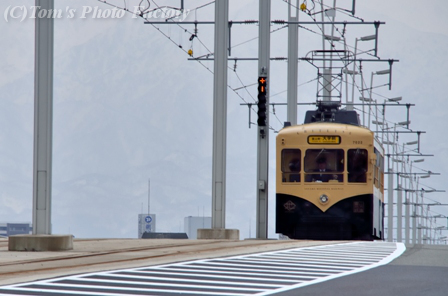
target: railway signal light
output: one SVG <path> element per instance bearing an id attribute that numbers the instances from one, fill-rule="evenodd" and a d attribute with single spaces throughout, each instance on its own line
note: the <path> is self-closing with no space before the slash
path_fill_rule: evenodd
<path id="1" fill-rule="evenodd" d="M 257 122 L 258 126 L 266 126 L 266 121 L 267 117 L 266 113 L 267 111 L 267 107 L 266 86 L 267 82 L 266 77 L 259 77 L 258 80 L 258 100 L 257 107 L 258 105 L 258 110 L 257 115 L 258 113 L 258 118 Z"/>

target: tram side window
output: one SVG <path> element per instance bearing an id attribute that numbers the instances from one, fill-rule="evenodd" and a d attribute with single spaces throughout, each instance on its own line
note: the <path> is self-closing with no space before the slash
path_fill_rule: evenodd
<path id="1" fill-rule="evenodd" d="M 343 182 L 344 162 L 344 149 L 308 149 L 305 154 L 304 163 L 304 169 L 306 174 L 305 181 L 308 182 Z"/>
<path id="2" fill-rule="evenodd" d="M 283 149 L 282 152 L 281 168 L 282 172 L 282 182 L 300 182 L 301 164 L 301 149 Z"/>
<path id="3" fill-rule="evenodd" d="M 376 160 L 375 169 L 374 180 L 374 184 L 379 188 L 383 188 L 384 180 L 384 159 L 380 152 L 376 149 L 375 148 Z"/>
<path id="4" fill-rule="evenodd" d="M 347 166 L 348 170 L 348 181 L 356 183 L 366 183 L 366 175 L 368 168 L 368 153 L 366 149 L 349 149 L 347 154 L 348 158 L 348 162 Z"/>

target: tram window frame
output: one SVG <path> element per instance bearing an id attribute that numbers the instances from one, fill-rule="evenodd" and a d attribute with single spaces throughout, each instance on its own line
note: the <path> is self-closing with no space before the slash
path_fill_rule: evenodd
<path id="1" fill-rule="evenodd" d="M 342 183 L 344 180 L 344 174 L 345 150 L 341 148 L 339 149 L 331 149 L 321 148 L 319 149 L 308 149 L 305 151 L 304 164 L 305 182 L 321 182 Z M 327 172 L 319 173 L 319 167 L 318 162 L 322 162 L 321 161 L 326 163 Z"/>
<path id="2" fill-rule="evenodd" d="M 302 154 L 301 149 L 294 148 L 290 148 L 286 149 L 283 149 L 281 153 L 281 161 L 282 181 L 284 183 L 296 183 L 301 182 L 302 162 Z"/>
<path id="3" fill-rule="evenodd" d="M 353 148 L 347 150 L 347 163 L 348 183 L 367 183 L 368 161 L 368 150 L 363 148 Z"/>

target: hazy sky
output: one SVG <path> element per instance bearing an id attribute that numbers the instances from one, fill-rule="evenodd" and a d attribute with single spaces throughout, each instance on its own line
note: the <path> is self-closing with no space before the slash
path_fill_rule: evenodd
<path id="1" fill-rule="evenodd" d="M 131 190 L 134 197 L 128 214 L 131 220 L 146 204 L 147 177 L 149 173 L 168 176 L 170 164 L 190 175 L 191 180 L 180 185 L 154 181 L 154 207 L 161 219 L 158 223 L 162 231 L 181 231 L 184 216 L 210 213 L 210 200 L 204 201 L 211 191 L 211 157 L 212 75 L 206 68 L 213 70 L 212 62 L 200 64 L 190 61 L 183 50 L 193 49 L 196 57 L 213 51 L 212 27 L 199 26 L 198 38 L 191 42 L 186 33 L 177 27 L 160 27 L 169 40 L 155 28 L 129 16 L 122 19 L 94 19 L 91 12 L 83 11 L 88 7 L 111 8 L 96 0 L 55 0 L 57 7 L 63 10 L 63 15 L 55 24 L 55 90 L 55 121 L 62 124 L 55 125 L 55 177 L 54 228 L 59 232 L 79 231 L 81 236 L 115 236 L 132 237 L 137 228 L 135 221 L 123 223 L 119 231 L 114 232 L 115 224 L 88 231 L 78 230 L 74 224 L 88 216 L 94 217 L 96 213 L 85 213 L 86 204 L 59 202 L 65 191 L 77 187 L 67 196 L 79 197 L 79 186 L 93 188 L 83 193 L 86 198 L 101 191 L 110 192 L 119 181 L 111 177 L 123 174 L 142 183 Z M 375 88 L 374 96 L 380 103 L 386 98 L 403 96 L 402 104 L 416 104 L 410 110 L 411 130 L 427 132 L 421 135 L 421 153 L 436 155 L 415 166 L 413 172 L 433 171 L 442 174 L 425 180 L 421 186 L 445 191 L 448 162 L 445 123 L 448 105 L 444 86 L 448 83 L 446 51 L 448 47 L 448 2 L 441 0 L 427 1 L 379 0 L 375 1 L 357 1 L 356 15 L 366 21 L 385 21 L 379 31 L 378 53 L 381 58 L 401 60 L 393 65 L 393 86 L 390 92 L 386 86 Z M 0 136 L 4 155 L 0 159 L 0 221 L 31 221 L 32 141 L 32 106 L 34 55 L 34 22 L 28 16 L 21 22 L 22 11 L 32 12 L 33 0 L 2 0 L 0 4 L 0 29 L 2 33 L 0 63 L 0 94 L 3 118 Z M 255 128 L 248 129 L 248 109 L 239 103 L 252 102 L 257 90 L 253 86 L 233 92 L 229 88 L 228 109 L 228 202 L 227 223 L 229 228 L 241 228 L 242 238 L 254 233 L 255 158 L 256 144 Z M 257 40 L 245 43 L 257 35 L 258 26 L 232 26 L 233 57 L 257 57 Z M 256 63 L 239 61 L 236 66 L 230 61 L 229 84 L 232 89 L 256 83 Z M 299 102 L 315 102 L 316 82 L 308 82 L 316 77 L 316 69 L 305 62 L 299 62 Z M 286 102 L 286 62 L 273 62 L 271 66 L 271 102 Z M 230 19 L 235 20 L 258 19 L 258 1 L 230 1 Z M 300 30 L 299 57 L 322 45 L 316 26 L 309 26 L 307 30 Z M 269 236 L 274 237 L 274 198 L 275 134 L 271 132 L 270 165 L 270 221 Z M 287 48 L 286 33 L 284 29 L 272 34 L 271 56 L 286 56 Z M 347 27 L 347 44 L 353 48 L 354 38 L 374 34 L 373 28 L 365 26 Z M 111 155 L 127 154 L 115 162 L 109 161 L 101 143 L 109 148 L 109 137 L 122 137 L 122 149 L 111 147 Z M 386 110 L 386 118 L 391 123 L 406 120 L 406 107 L 391 107 Z M 271 126 L 278 131 L 286 119 L 284 107 L 277 106 L 271 117 Z M 286 19 L 287 6 L 284 1 L 272 0 L 273 19 Z M 154 112 L 146 118 L 141 112 L 148 106 L 136 100 L 153 95 L 164 97 L 153 104 Z M 213 20 L 213 4 L 189 15 L 187 19 Z M 185 160 L 172 141 L 184 138 L 193 159 Z M 366 86 L 370 86 L 370 72 L 386 69 L 388 64 L 364 64 Z M 118 205 L 107 212 L 104 224 L 113 224 L 108 219 L 120 216 L 124 206 Z M 430 193 L 426 197 L 448 204 L 445 193 Z M 128 125 L 134 131 L 108 135 L 108 125 L 118 130 Z M 180 195 L 189 202 L 189 208 L 174 210 Z M 88 138 L 78 131 L 84 122 L 86 130 L 101 131 Z M 448 215 L 448 206 L 432 206 L 429 210 Z M 379 86 L 388 82 L 384 77 L 375 76 L 373 86 Z M 416 135 L 400 135 L 399 142 L 414 141 Z M 351 8 L 351 0 L 337 1 L 337 7 Z M 359 50 L 370 50 L 373 44 L 358 42 Z M 189 8 L 209 1 L 185 1 Z M 304 112 L 313 106 L 299 107 L 299 123 Z M 178 1 L 160 1 L 156 4 L 178 5 Z M 189 114 L 190 126 L 181 120 L 184 114 Z M 111 3 L 132 5 L 133 1 L 111 1 Z M 139 124 L 147 119 L 154 130 Z M 86 100 L 100 93 L 101 100 Z M 206 162 L 192 170 L 188 169 L 198 162 Z M 309 21 L 309 17 L 301 13 L 300 20 Z M 438 219 L 436 223 L 446 226 L 446 220 Z M 105 207 L 101 204 L 90 201 L 93 207 Z M 97 149 L 101 156 L 88 154 Z M 91 155 L 80 162 L 82 154 Z M 116 121 L 109 121 L 109 113 Z M 252 122 L 257 114 L 252 112 Z M 94 117 L 102 118 L 96 123 Z M 186 26 L 192 32 L 194 27 Z"/>

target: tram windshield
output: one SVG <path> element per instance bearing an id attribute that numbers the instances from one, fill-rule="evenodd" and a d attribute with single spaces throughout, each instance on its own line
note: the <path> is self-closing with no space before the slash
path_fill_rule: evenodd
<path id="1" fill-rule="evenodd" d="M 283 182 L 300 182 L 301 162 L 301 149 L 283 149 L 282 152 L 282 163 L 281 167 L 282 173 L 282 178 Z"/>
<path id="2" fill-rule="evenodd" d="M 348 172 L 348 181 L 358 183 L 366 183 L 366 174 L 368 167 L 368 153 L 366 149 L 349 149 L 347 154 L 348 158 L 348 166 L 347 164 Z"/>
<path id="3" fill-rule="evenodd" d="M 307 149 L 305 155 L 304 161 L 305 181 L 308 182 L 343 182 L 344 162 L 344 149 Z"/>
<path id="4" fill-rule="evenodd" d="M 344 178 L 345 162 L 347 163 L 347 179 L 349 183 L 367 183 L 366 175 L 368 170 L 368 150 L 358 148 L 354 149 L 347 149 L 346 154 L 347 160 L 345 161 L 345 149 L 307 149 L 303 158 L 301 149 L 283 149 L 281 153 L 281 162 L 282 182 L 302 182 L 301 177 L 304 177 L 305 182 L 343 182 Z M 378 183 L 382 183 L 382 176 L 378 173 L 377 175 Z M 304 175 L 300 176 L 303 170 Z M 377 167 L 381 167 L 380 163 Z"/>

